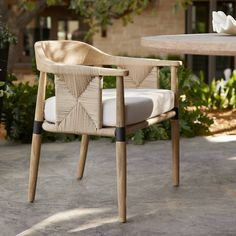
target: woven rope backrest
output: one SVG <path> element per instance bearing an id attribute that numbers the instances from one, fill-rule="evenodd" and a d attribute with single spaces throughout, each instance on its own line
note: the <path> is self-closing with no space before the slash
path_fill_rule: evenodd
<path id="1" fill-rule="evenodd" d="M 64 74 L 62 70 L 55 75 L 56 103 L 56 120 L 57 130 L 63 132 L 78 133 L 89 132 L 93 133 L 102 127 L 102 121 L 101 114 L 102 109 L 101 100 L 101 82 L 99 77 L 93 77 L 89 75 L 77 74 L 74 72 L 69 73 L 65 66 Z M 104 55 L 99 50 L 95 50 L 93 47 L 81 42 L 71 41 L 41 41 L 41 47 L 43 50 L 40 60 L 43 60 L 42 56 L 52 61 L 66 65 L 73 65 L 80 64 L 85 65 L 91 62 L 90 58 L 94 60 L 93 57 L 103 60 Z"/>
<path id="2" fill-rule="evenodd" d="M 89 76 L 85 76 L 78 78 L 77 74 L 72 76 L 63 74 L 65 75 L 57 75 L 55 80 L 56 90 L 56 123 L 58 127 L 58 130 L 66 132 L 78 133 L 89 132 L 94 133 L 98 129 L 102 128 L 101 111 L 101 100 L 100 77 L 92 78 Z"/>
<path id="3" fill-rule="evenodd" d="M 52 71 L 56 74 L 55 80 L 56 92 L 56 123 L 58 131 L 65 132 L 80 133 L 87 132 L 94 133 L 98 129 L 102 128 L 102 117 L 101 78 L 98 77 L 94 78 L 85 74 L 76 72 L 63 67 L 63 70 L 50 70 L 51 65 L 49 61 L 64 65 L 115 65 L 121 68 L 129 70 L 129 75 L 125 79 L 125 87 L 140 88 L 158 88 L 158 81 L 157 76 L 158 72 L 158 68 L 148 65 L 142 65 L 138 59 L 134 58 L 117 57 L 106 54 L 92 46 L 82 42 L 65 40 L 63 41 L 42 41 L 36 44 L 36 57 L 37 65 L 43 72 Z M 43 60 L 44 56 L 47 60 Z"/>
<path id="4" fill-rule="evenodd" d="M 151 66 L 121 66 L 120 68 L 129 70 L 129 76 L 126 76 L 124 82 L 124 86 L 128 88 L 159 88 L 159 68 Z"/>
<path id="5" fill-rule="evenodd" d="M 158 69 L 152 66 L 141 66 L 139 62 L 135 58 L 131 59 L 133 64 L 127 66 L 125 57 L 117 57 L 107 54 L 92 46 L 82 42 L 65 40 L 63 41 L 47 41 L 43 42 L 43 49 L 46 56 L 51 60 L 57 62 L 68 64 L 96 65 L 116 65 L 120 68 L 129 70 L 129 76 L 125 77 L 124 83 L 125 87 L 138 88 L 159 88 L 159 80 L 158 76 L 159 72 Z"/>

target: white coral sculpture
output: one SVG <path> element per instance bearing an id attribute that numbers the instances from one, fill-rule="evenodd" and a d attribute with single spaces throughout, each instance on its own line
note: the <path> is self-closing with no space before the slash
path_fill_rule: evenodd
<path id="1" fill-rule="evenodd" d="M 212 13 L 212 17 L 213 31 L 217 32 L 218 33 L 224 33 L 234 35 L 236 35 L 236 21 L 231 15 L 227 15 L 227 17 L 224 12 L 220 11 L 213 11 Z"/>

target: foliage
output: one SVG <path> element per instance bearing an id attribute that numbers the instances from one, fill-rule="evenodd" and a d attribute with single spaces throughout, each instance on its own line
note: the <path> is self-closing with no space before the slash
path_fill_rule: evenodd
<path id="1" fill-rule="evenodd" d="M 194 0 L 176 0 L 175 7 L 176 11 L 177 10 L 181 8 L 184 8 L 185 9 L 194 2 L 192 1 Z"/>
<path id="2" fill-rule="evenodd" d="M 125 25 L 129 23 L 133 22 L 133 16 L 136 14 L 141 14 L 143 10 L 147 8 L 153 1 L 151 0 L 108 0 L 110 1 L 104 0 L 71 0 L 66 3 L 62 0 L 44 0 L 44 7 L 57 5 L 69 6 L 69 8 L 73 10 L 83 19 L 84 23 L 89 25 L 90 29 L 87 35 L 87 39 L 91 38 L 99 29 L 106 30 L 109 25 L 112 25 L 113 19 L 122 19 L 124 24 Z M 37 1 L 27 0 L 21 0 L 20 3 L 21 8 L 27 11 L 32 11 L 36 9 L 39 4 Z M 180 9 L 185 8 L 192 3 L 192 0 L 176 0 L 175 5 L 175 9 Z"/>
<path id="3" fill-rule="evenodd" d="M 212 120 L 204 113 L 202 112 L 200 99 L 197 94 L 200 83 L 197 77 L 191 74 L 191 70 L 183 67 L 181 67 L 178 72 L 179 82 L 179 87 L 180 101 L 179 108 L 180 130 L 180 134 L 183 136 L 192 137 L 198 135 L 207 134 L 209 125 L 212 124 Z M 170 121 L 165 121 L 154 125 L 142 130 L 135 133 L 131 138 L 136 144 L 142 144 L 146 140 L 169 139 L 171 135 L 170 128 Z M 170 69 L 165 67 L 160 70 L 160 88 L 165 89 L 170 89 Z M 192 107 L 192 109 L 188 109 Z"/>
<path id="4" fill-rule="evenodd" d="M 0 89 L 0 97 L 3 97 L 5 92 L 3 89 Z M 0 88 L 4 86 L 6 84 L 2 81 L 0 81 Z"/>
<path id="5" fill-rule="evenodd" d="M 1 15 L 0 18 L 0 49 L 4 48 L 10 44 L 16 44 L 16 37 L 11 33 L 6 25 L 2 22 L 1 21 Z"/>
<path id="6" fill-rule="evenodd" d="M 5 97 L 7 97 L 8 98 L 11 94 L 9 90 L 9 88 L 10 87 L 6 86 L 6 82 L 2 81 L 0 81 L 0 89 L 1 87 L 0 92 L 0 98 Z M 11 77 L 9 74 L 8 77 Z"/>
<path id="7" fill-rule="evenodd" d="M 37 90 L 38 86 L 36 85 L 31 86 L 28 82 L 24 83 L 16 83 L 16 78 L 13 74 L 9 74 L 7 80 L 6 85 L 6 89 L 8 93 L 8 96 L 5 96 L 3 100 L 3 111 L 2 122 L 4 123 L 7 133 L 7 139 L 14 141 L 19 141 L 23 143 L 31 142 L 32 132 L 34 117 L 34 111 L 36 102 Z M 43 132 L 43 140 L 45 141 L 49 140 L 52 141 L 60 139 L 61 140 L 70 140 L 75 138 L 75 135 L 54 134 L 47 132 Z M 48 84 L 46 92 L 46 97 L 54 96 L 54 86 Z"/>
<path id="8" fill-rule="evenodd" d="M 116 88 L 116 77 L 114 76 L 104 76 L 103 79 L 103 87 L 104 89 L 111 88 Z"/>
<path id="9" fill-rule="evenodd" d="M 106 30 L 107 26 L 112 25 L 112 20 L 115 19 L 122 18 L 124 25 L 131 22 L 134 14 L 140 14 L 147 6 L 150 0 L 129 0 L 131 1 L 123 0 L 104 1 L 98 0 L 91 1 L 83 0 L 78 1 L 76 0 L 70 0 L 70 8 L 75 10 L 79 15 L 83 17 L 84 21 L 90 26 L 90 35 L 93 35 L 101 27 L 102 30 Z"/>
<path id="10" fill-rule="evenodd" d="M 62 0 L 45 0 L 45 5 L 51 6 L 56 5 L 63 5 L 73 10 L 83 19 L 84 23 L 89 25 L 90 29 L 87 35 L 87 39 L 92 37 L 91 36 L 98 31 L 100 27 L 103 31 L 108 26 L 112 24 L 113 19 L 117 19 L 121 18 L 125 24 L 132 22 L 132 19 L 135 14 L 139 14 L 147 7 L 151 0 L 108 0 L 110 1 L 104 0 L 94 0 L 90 1 L 86 0 L 70 0 L 67 4 Z M 20 0 L 21 6 L 24 10 L 32 11 L 36 9 L 37 5 L 37 1 L 25 0 Z"/>
<path id="11" fill-rule="evenodd" d="M 213 79 L 209 85 L 204 82 L 204 78 L 202 72 L 200 78 L 193 75 L 190 69 L 181 67 L 178 73 L 179 81 L 179 86 L 180 102 L 179 106 L 180 124 L 180 135 L 190 137 L 197 135 L 203 135 L 209 133 L 208 127 L 214 122 L 203 112 L 203 108 L 208 109 L 229 109 L 236 108 L 236 70 L 234 70 L 231 78 L 227 82 L 223 79 L 217 80 Z M 170 139 L 170 123 L 167 121 L 157 124 L 135 133 L 132 137 L 132 139 L 135 143 L 140 144 L 144 143 L 144 140 L 166 139 Z M 166 89 L 170 89 L 170 72 L 168 68 L 163 68 L 160 73 L 160 87 Z"/>
<path id="12" fill-rule="evenodd" d="M 236 70 L 234 70 L 231 78 L 227 81 L 226 82 L 223 78 L 217 80 L 213 79 L 210 83 L 209 85 L 204 82 L 204 78 L 202 74 L 201 73 L 200 80 L 200 86 L 196 89 L 195 93 L 199 99 L 199 103 L 201 103 L 201 104 L 209 109 L 214 109 L 212 110 L 221 109 L 219 110 L 225 109 L 229 109 L 236 108 Z"/>
<path id="13" fill-rule="evenodd" d="M 23 84 L 13 85 L 13 81 L 17 79 L 12 75 L 8 78 L 7 83 L 8 91 L 10 91 L 11 95 L 3 100 L 3 122 L 5 126 L 7 133 L 8 138 L 12 140 L 22 140 L 22 142 L 29 142 L 31 137 L 28 137 L 29 132 L 32 130 L 32 125 L 28 125 L 33 123 L 33 116 L 29 115 L 34 109 L 32 102 L 35 98 L 35 94 L 37 89 L 36 87 L 30 88 L 29 84 Z"/>

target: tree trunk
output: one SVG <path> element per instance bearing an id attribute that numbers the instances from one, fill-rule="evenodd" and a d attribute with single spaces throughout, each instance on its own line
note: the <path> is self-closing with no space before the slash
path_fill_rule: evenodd
<path id="1" fill-rule="evenodd" d="M 5 47 L 0 49 L 0 81 L 4 81 L 4 82 L 6 81 L 7 71 L 8 51 L 9 53 L 9 45 L 5 46 Z M 1 117 L 2 111 L 3 99 L 4 98 L 0 97 L 0 124 L 1 122 Z M 4 89 L 5 85 L 3 88 Z"/>
<path id="2" fill-rule="evenodd" d="M 18 37 L 19 39 L 20 33 L 38 14 L 44 10 L 47 6 L 46 0 L 39 0 L 35 1 L 35 6 L 34 10 L 30 11 L 26 11 L 25 9 L 20 8 L 11 9 L 5 12 L 8 12 L 6 21 L 9 28 L 12 33 L 16 35 L 17 39 Z M 18 58 L 17 47 L 14 45 L 10 45 L 9 55 L 8 62 L 8 71 L 12 71 L 15 64 L 18 60 Z M 2 3 L 3 1 L 0 0 L 0 7 L 1 9 L 1 5 L 7 5 Z M 0 15 L 2 11 L 3 10 L 0 10 Z M 4 12 L 3 15 L 5 14 L 6 15 Z"/>
<path id="3" fill-rule="evenodd" d="M 8 19 L 8 14 L 7 1 L 5 0 L 0 0 L 0 21 L 4 23 L 6 23 Z"/>

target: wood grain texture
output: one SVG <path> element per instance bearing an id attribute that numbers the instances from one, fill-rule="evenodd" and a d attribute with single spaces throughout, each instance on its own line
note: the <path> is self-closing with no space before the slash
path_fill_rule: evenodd
<path id="1" fill-rule="evenodd" d="M 179 120 L 171 120 L 171 129 L 172 147 L 172 172 L 173 186 L 179 186 L 179 172 L 180 167 L 179 154 Z"/>
<path id="2" fill-rule="evenodd" d="M 99 65 L 106 64 L 105 61 L 109 61 L 112 56 L 104 53 L 92 46 L 82 42 L 66 40 L 65 41 L 61 40 L 62 41 L 40 41 L 35 43 L 35 53 L 37 69 L 40 71 L 57 74 L 75 74 L 85 76 L 87 75 L 92 76 L 123 76 L 128 75 L 128 70 L 117 69 L 103 68 L 105 67 L 87 66 L 90 65 Z"/>
<path id="3" fill-rule="evenodd" d="M 172 120 L 171 121 L 171 129 L 172 149 L 172 173 L 173 185 L 175 186 L 179 186 L 179 117 L 178 119 L 179 114 L 175 114 L 178 115 Z M 178 68 L 174 66 L 172 66 L 171 69 L 171 89 L 174 93 L 175 95 L 175 99 L 174 103 L 175 108 L 179 113 L 178 107 L 179 109 L 179 101 L 178 82 L 178 75 L 177 77 Z"/>
<path id="4" fill-rule="evenodd" d="M 125 109 L 124 92 L 124 78 L 122 77 L 117 77 L 116 80 L 116 127 L 125 127 Z"/>
<path id="5" fill-rule="evenodd" d="M 126 177 L 126 167 L 126 143 L 124 142 L 116 142 L 116 158 L 117 178 L 117 189 L 118 205 L 119 221 L 123 223 L 126 222 L 126 187 L 127 189 L 126 182 L 127 182 Z"/>
<path id="6" fill-rule="evenodd" d="M 40 76 L 38 86 L 37 98 L 36 103 L 35 117 L 35 121 L 43 121 L 44 117 L 44 109 L 45 93 L 47 78 L 47 73 L 43 72 L 40 72 Z"/>
<path id="7" fill-rule="evenodd" d="M 179 99 L 178 84 L 178 78 L 177 74 L 178 70 L 178 67 L 174 66 L 171 66 L 171 89 L 174 93 L 175 94 L 175 98 L 174 105 L 175 103 L 175 108 L 178 108 L 179 106 Z"/>
<path id="8" fill-rule="evenodd" d="M 41 135 L 35 134 L 33 134 L 32 141 L 31 151 L 30 166 L 29 176 L 28 193 L 28 200 L 29 202 L 33 202 L 35 198 L 36 189 L 38 173 L 39 164 L 41 148 Z"/>
<path id="9" fill-rule="evenodd" d="M 80 153 L 79 160 L 77 168 L 77 177 L 78 179 L 82 179 L 83 177 L 84 170 L 87 156 L 87 153 L 89 141 L 89 135 L 85 134 L 82 135 L 82 136 L 80 148 Z"/>
<path id="10" fill-rule="evenodd" d="M 185 54 L 208 55 L 213 55 L 232 56 L 236 56 L 236 36 L 222 34 L 210 33 L 205 34 L 190 34 L 168 35 L 163 35 L 144 37 L 141 40 L 142 46 L 154 48 L 157 52 L 162 52 L 174 54 Z"/>
<path id="11" fill-rule="evenodd" d="M 36 186 L 37 183 L 38 169 L 40 157 L 41 145 L 41 134 L 33 134 L 32 139 L 31 151 L 30 168 L 29 175 L 28 196 L 28 200 L 29 202 L 33 202 L 35 198 Z M 45 92 L 46 86 L 47 74 L 41 71 L 40 75 L 38 89 L 36 105 L 35 116 L 35 120 L 38 121 L 43 121 L 44 112 L 44 108 Z"/>

